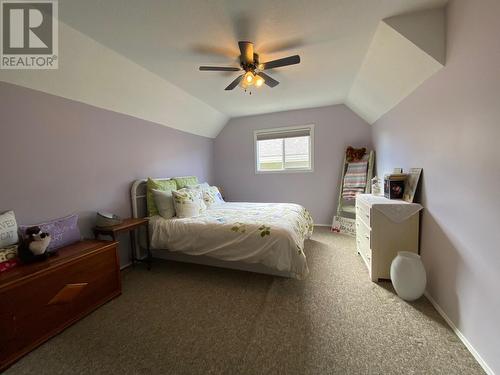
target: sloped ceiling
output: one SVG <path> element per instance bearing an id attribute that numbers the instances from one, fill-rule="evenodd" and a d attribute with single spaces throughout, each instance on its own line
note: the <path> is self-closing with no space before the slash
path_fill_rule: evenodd
<path id="1" fill-rule="evenodd" d="M 126 114 L 191 133 L 208 137 L 215 137 L 227 121 L 228 117 L 204 102 L 144 68 L 92 39 L 62 22 L 59 22 L 59 70 L 16 70 L 0 71 L 0 76 L 3 81 L 9 82 L 117 112 Z"/>
<path id="2" fill-rule="evenodd" d="M 426 21 L 416 20 L 410 13 L 444 6 L 447 0 L 256 0 L 252 1 L 222 0 L 145 0 L 59 0 L 59 12 L 63 27 L 60 31 L 60 71 L 0 71 L 0 79 L 132 115 L 196 134 L 215 137 L 230 117 L 334 104 L 345 103 L 370 122 L 390 107 L 386 102 L 374 111 L 365 109 L 373 105 L 370 94 L 359 95 L 359 82 L 363 82 L 382 20 L 404 40 L 428 54 L 432 49 L 423 37 L 424 47 L 419 34 Z M 273 89 L 264 86 L 250 96 L 238 88 L 229 93 L 223 89 L 235 77 L 235 73 L 199 72 L 198 65 L 237 65 L 238 40 L 252 40 L 263 62 L 297 53 L 303 58 L 300 65 L 276 69 L 268 73 L 282 83 Z M 414 88 L 399 90 L 405 96 Z M 409 19 L 390 18 L 408 14 Z M 378 83 L 370 87 L 377 91 Z M 389 103 L 401 100 L 392 98 Z"/>
<path id="3" fill-rule="evenodd" d="M 395 106 L 427 79 L 444 66 L 445 50 L 444 8 L 440 8 L 433 10 L 418 12 L 407 15 L 392 17 L 379 23 L 374 37 L 370 45 L 367 53 L 344 103 L 364 119 L 371 124 Z"/>

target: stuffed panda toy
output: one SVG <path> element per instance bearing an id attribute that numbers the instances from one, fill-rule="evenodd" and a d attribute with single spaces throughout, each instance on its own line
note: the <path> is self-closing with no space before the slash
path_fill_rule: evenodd
<path id="1" fill-rule="evenodd" d="M 47 258 L 50 254 L 46 251 L 50 242 L 51 238 L 49 233 L 41 231 L 40 227 L 34 226 L 26 229 L 24 240 L 22 245 L 19 249 L 19 257 L 23 263 L 30 263 L 43 260 Z"/>

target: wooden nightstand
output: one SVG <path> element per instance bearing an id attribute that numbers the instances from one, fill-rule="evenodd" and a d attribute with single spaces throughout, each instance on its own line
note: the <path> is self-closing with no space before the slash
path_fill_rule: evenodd
<path id="1" fill-rule="evenodd" d="M 139 227 L 144 226 L 146 227 L 147 260 L 146 261 L 148 265 L 148 271 L 151 267 L 151 259 L 152 259 L 150 247 L 149 230 L 149 220 L 146 218 L 128 218 L 123 220 L 121 224 L 105 227 L 94 227 L 93 230 L 95 238 L 98 239 L 98 235 L 107 235 L 112 237 L 113 241 L 116 241 L 116 235 L 125 232 L 130 232 L 131 248 L 131 255 L 132 265 L 137 261 L 143 261 L 136 257 L 137 252 L 136 243 L 136 231 Z"/>

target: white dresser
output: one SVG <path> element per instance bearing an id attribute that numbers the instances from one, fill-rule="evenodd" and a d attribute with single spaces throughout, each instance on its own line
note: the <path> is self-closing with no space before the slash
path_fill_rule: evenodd
<path id="1" fill-rule="evenodd" d="M 419 243 L 419 211 L 423 208 L 419 204 L 396 200 L 391 200 L 381 196 L 376 196 L 369 194 L 359 194 L 356 198 L 356 234 L 357 250 L 368 267 L 370 277 L 373 282 L 379 279 L 390 279 L 390 264 L 399 251 L 406 251 L 418 253 Z"/>

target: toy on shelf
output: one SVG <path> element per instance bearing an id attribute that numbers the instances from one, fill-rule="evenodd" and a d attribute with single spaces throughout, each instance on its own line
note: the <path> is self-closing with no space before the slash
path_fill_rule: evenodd
<path id="1" fill-rule="evenodd" d="M 39 226 L 34 226 L 26 229 L 24 239 L 19 249 L 19 257 L 23 263 L 31 263 L 44 260 L 49 256 L 53 254 L 46 251 L 48 247 L 51 240 L 50 234 L 41 230 Z"/>

